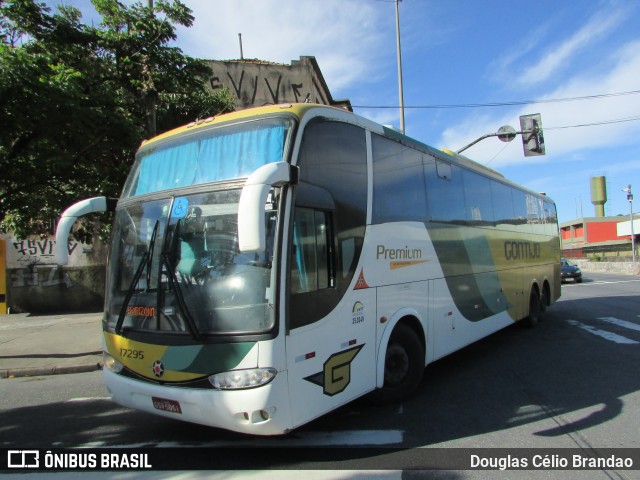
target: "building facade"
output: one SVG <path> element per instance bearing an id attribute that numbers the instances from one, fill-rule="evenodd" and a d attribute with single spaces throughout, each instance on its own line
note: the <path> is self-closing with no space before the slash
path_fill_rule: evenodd
<path id="1" fill-rule="evenodd" d="M 246 59 L 221 61 L 215 60 L 207 61 L 213 72 L 209 80 L 209 86 L 214 90 L 226 86 L 236 98 L 235 106 L 237 110 L 267 105 L 287 103 L 317 103 L 352 110 L 350 100 L 334 100 L 328 88 L 315 57 L 309 56 L 303 56 L 298 60 L 293 60 L 290 65 L 276 63 L 259 60 L 250 60 Z"/>
<path id="2" fill-rule="evenodd" d="M 591 258 L 613 260 L 630 260 L 632 256 L 631 245 L 632 245 L 630 233 L 618 235 L 625 232 L 619 229 L 626 224 L 630 224 L 629 217 L 620 215 L 613 217 L 586 217 L 560 223 L 560 233 L 563 256 L 573 258 Z M 636 215 L 634 222 L 634 226 L 639 223 L 640 215 Z M 634 229 L 636 244 L 640 230 Z"/>

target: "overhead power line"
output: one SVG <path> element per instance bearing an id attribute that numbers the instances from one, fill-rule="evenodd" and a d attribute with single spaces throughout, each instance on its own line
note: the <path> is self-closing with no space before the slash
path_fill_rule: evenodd
<path id="1" fill-rule="evenodd" d="M 620 123 L 640 120 L 640 116 L 633 117 L 629 117 L 609 120 L 591 123 L 565 126 L 551 127 L 544 127 L 543 130 L 556 130 L 563 129 L 584 127 L 605 125 L 610 124 Z"/>
<path id="2" fill-rule="evenodd" d="M 640 94 L 640 90 L 621 92 L 586 96 L 559 98 L 555 99 L 529 100 L 482 103 L 452 104 L 443 104 L 404 106 L 405 109 L 444 109 L 467 108 L 475 108 L 496 107 L 515 106 L 535 104 L 541 104 L 567 102 L 599 99 Z M 395 109 L 400 108 L 396 105 L 385 106 L 377 105 L 353 105 L 353 108 L 384 109 Z"/>

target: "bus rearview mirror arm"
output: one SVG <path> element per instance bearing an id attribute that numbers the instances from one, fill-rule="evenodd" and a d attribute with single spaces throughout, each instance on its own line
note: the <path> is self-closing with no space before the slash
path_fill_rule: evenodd
<path id="1" fill-rule="evenodd" d="M 58 223 L 56 230 L 56 262 L 60 265 L 66 265 L 68 261 L 68 239 L 73 225 L 79 217 L 92 213 L 110 211 L 114 211 L 118 200 L 105 197 L 93 197 L 76 203 L 67 208 L 62 214 Z"/>
<path id="2" fill-rule="evenodd" d="M 265 207 L 269 193 L 272 187 L 296 184 L 298 180 L 298 168 L 293 166 L 286 162 L 282 161 L 264 165 L 249 176 L 241 192 L 238 211 L 238 243 L 240 252 L 263 252 L 266 247 L 265 216 Z"/>

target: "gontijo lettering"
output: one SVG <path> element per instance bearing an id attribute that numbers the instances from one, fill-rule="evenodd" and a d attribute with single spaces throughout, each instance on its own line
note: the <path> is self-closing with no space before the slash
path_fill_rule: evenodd
<path id="1" fill-rule="evenodd" d="M 513 260 L 535 258 L 539 258 L 541 253 L 541 248 L 539 243 L 535 242 L 511 241 L 504 241 L 504 252 L 506 260 Z"/>
<path id="2" fill-rule="evenodd" d="M 422 249 L 411 249 L 406 246 L 403 248 L 392 249 L 394 248 L 388 248 L 384 245 L 379 244 L 376 248 L 376 259 L 393 260 L 407 260 L 422 259 Z"/>

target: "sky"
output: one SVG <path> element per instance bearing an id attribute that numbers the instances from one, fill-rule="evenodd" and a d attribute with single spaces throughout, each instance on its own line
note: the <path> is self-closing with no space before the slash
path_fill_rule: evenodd
<path id="1" fill-rule="evenodd" d="M 538 0 L 530 3 L 501 0 L 400 0 L 399 10 L 406 134 L 434 147 L 458 150 L 482 135 L 496 132 L 503 124 L 519 129 L 519 115 L 541 113 L 547 155 L 525 158 L 520 137 L 507 144 L 494 137 L 484 140 L 465 151 L 465 155 L 504 174 L 508 178 L 538 192 L 544 192 L 556 202 L 560 222 L 596 215 L 590 200 L 590 177 L 606 175 L 608 200 L 604 207 L 607 215 L 629 215 L 629 203 L 622 189 L 631 184 L 637 198 L 633 205 L 636 212 L 640 210 L 640 132 L 640 3 L 636 0 Z M 302 56 L 315 56 L 334 99 L 350 99 L 355 113 L 385 125 L 400 126 L 395 5 L 395 0 L 183 0 L 196 18 L 192 28 L 180 28 L 175 45 L 192 57 L 220 60 L 240 58 L 238 34 L 242 34 L 244 57 L 288 64 Z M 80 8 L 90 21 L 95 15 L 88 0 L 63 0 Z M 52 6 L 62 0 L 46 0 Z"/>

